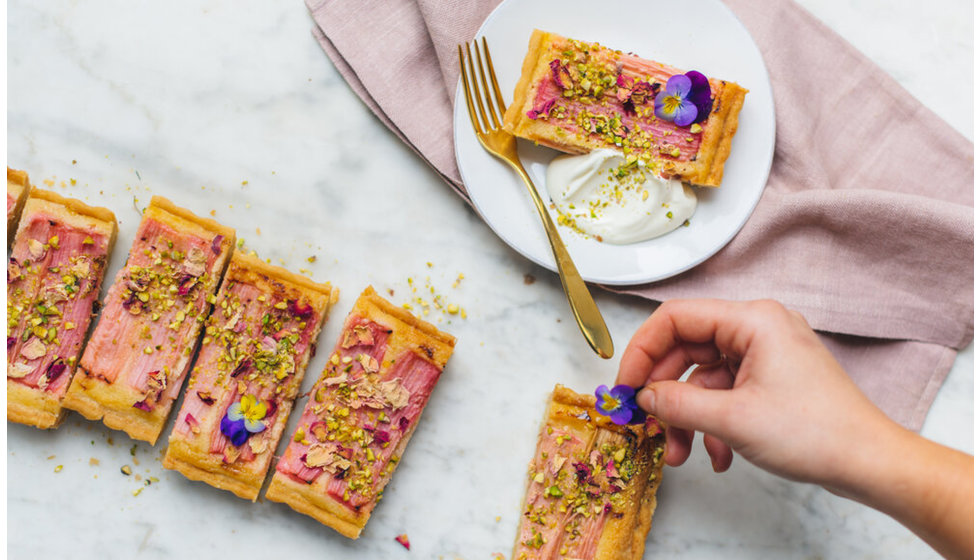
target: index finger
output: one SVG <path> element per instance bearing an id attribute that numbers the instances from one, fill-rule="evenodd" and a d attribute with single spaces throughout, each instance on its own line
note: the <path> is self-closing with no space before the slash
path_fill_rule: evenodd
<path id="1" fill-rule="evenodd" d="M 694 348 L 715 348 L 714 360 L 722 353 L 739 356 L 743 355 L 748 342 L 736 336 L 739 315 L 745 303 L 705 299 L 701 300 L 673 300 L 665 302 L 639 327 L 627 346 L 621 359 L 616 383 L 639 387 L 654 381 L 679 379 L 692 363 L 705 363 L 699 359 L 683 360 L 677 357 L 680 350 Z M 693 352 L 687 351 L 689 356 L 696 358 Z M 708 361 L 713 358 L 703 358 Z"/>

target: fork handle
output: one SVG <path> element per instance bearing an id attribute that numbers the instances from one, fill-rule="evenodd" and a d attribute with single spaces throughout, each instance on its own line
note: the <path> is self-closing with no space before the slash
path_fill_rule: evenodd
<path id="1" fill-rule="evenodd" d="M 613 342 L 605 322 L 585 283 L 573 262 L 541 197 L 523 166 L 511 163 L 523 180 L 530 193 L 536 209 L 543 223 L 555 260 L 561 282 L 576 321 L 581 331 L 592 348 L 601 358 L 610 359 L 614 353 Z"/>

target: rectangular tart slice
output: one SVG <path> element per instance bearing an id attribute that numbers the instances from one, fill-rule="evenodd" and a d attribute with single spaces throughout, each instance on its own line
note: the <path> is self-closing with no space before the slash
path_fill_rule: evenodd
<path id="1" fill-rule="evenodd" d="M 7 289 L 7 420 L 43 428 L 57 427 L 65 417 L 62 402 L 76 369 L 98 301 L 102 282 L 117 233 L 116 218 L 108 209 L 95 207 L 35 188 L 26 202 L 8 265 Z"/>
<path id="2" fill-rule="evenodd" d="M 631 54 L 541 31 L 534 30 L 513 99 L 504 116 L 504 127 L 517 136 L 569 153 L 585 153 L 602 148 L 620 150 L 629 161 L 642 162 L 669 178 L 676 178 L 696 185 L 716 187 L 720 185 L 741 109 L 747 90 L 735 83 L 708 77 L 711 97 L 710 113 L 706 103 L 703 112 L 708 115 L 702 122 L 681 126 L 655 116 L 655 95 L 663 89 L 668 79 L 685 71 Z"/>
<path id="3" fill-rule="evenodd" d="M 284 503 L 299 512 L 310 516 L 350 538 L 357 538 L 367 522 L 404 451 L 433 389 L 454 349 L 455 338 L 386 301 L 368 287 L 360 296 L 346 320 L 339 340 L 311 394 L 294 434 L 279 463 L 265 496 L 269 500 Z"/>
<path id="4" fill-rule="evenodd" d="M 198 341 L 198 337 L 235 242 L 235 231 L 209 219 L 201 218 L 161 197 L 155 195 L 144 212 L 125 266 L 118 273 L 105 298 L 102 315 L 80 362 L 79 374 L 73 379 L 63 404 L 92 420 L 100 419 L 110 428 L 124 431 L 134 439 L 156 443 L 188 371 Z"/>
<path id="5" fill-rule="evenodd" d="M 257 498 L 297 395 L 322 325 L 337 297 L 337 290 L 328 283 L 322 284 L 236 251 L 233 255 L 206 327 L 203 342 L 171 434 L 162 466 L 253 501 Z"/>
<path id="6" fill-rule="evenodd" d="M 24 205 L 28 197 L 30 189 L 28 174 L 24 171 L 11 169 L 8 166 L 7 171 L 8 183 L 7 202 L 8 246 L 14 239 L 14 235 L 17 229 L 17 225 Z"/>
<path id="7" fill-rule="evenodd" d="M 656 492 L 660 484 L 665 440 L 661 424 L 650 416 L 644 425 L 619 426 L 595 412 L 595 398 L 557 385 L 550 398 L 533 459 L 530 463 L 522 517 L 513 555 L 514 560 L 554 558 L 573 558 L 585 560 L 641 559 L 656 504 Z"/>

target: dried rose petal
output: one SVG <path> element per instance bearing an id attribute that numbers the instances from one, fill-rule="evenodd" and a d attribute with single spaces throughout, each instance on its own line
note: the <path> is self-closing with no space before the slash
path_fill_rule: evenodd
<path id="1" fill-rule="evenodd" d="M 390 442 L 390 434 L 387 432 L 382 430 L 378 430 L 374 432 L 374 442 L 380 443 L 382 444 Z"/>
<path id="2" fill-rule="evenodd" d="M 239 363 L 234 369 L 231 373 L 231 377 L 236 377 L 240 375 L 246 371 L 252 364 L 252 359 L 246 358 Z"/>
<path id="3" fill-rule="evenodd" d="M 16 343 L 16 337 L 9 337 L 8 335 L 7 340 L 7 350 L 9 351 Z"/>
<path id="4" fill-rule="evenodd" d="M 193 286 L 196 282 L 197 278 L 189 274 L 184 274 L 178 282 L 178 289 L 177 293 L 182 296 L 187 295 Z"/>
<path id="5" fill-rule="evenodd" d="M 266 412 L 264 418 L 268 418 L 274 416 L 278 410 L 278 404 L 275 400 L 271 399 L 267 399 L 266 402 L 267 407 Z"/>
<path id="6" fill-rule="evenodd" d="M 213 240 L 211 246 L 211 250 L 215 255 L 219 255 L 221 252 L 221 244 L 224 239 L 224 235 L 217 235 Z"/>
<path id="7" fill-rule="evenodd" d="M 151 412 L 152 408 L 146 399 L 134 403 L 133 407 L 147 412 Z"/>
<path id="8" fill-rule="evenodd" d="M 401 534 L 395 537 L 395 539 L 397 542 L 406 548 L 406 550 L 410 550 L 410 543 L 407 534 Z"/>
<path id="9" fill-rule="evenodd" d="M 193 428 L 199 426 L 199 422 L 192 414 L 188 413 L 185 415 L 184 422 Z"/>
<path id="10" fill-rule="evenodd" d="M 287 310 L 294 315 L 304 319 L 311 317 L 314 311 L 313 307 L 309 303 L 301 305 L 297 300 L 289 300 L 287 306 Z"/>
<path id="11" fill-rule="evenodd" d="M 536 119 L 540 116 L 547 116 L 554 105 L 556 101 L 556 98 L 552 98 L 548 100 L 543 102 L 536 107 L 526 113 L 527 117 L 531 119 Z"/>
<path id="12" fill-rule="evenodd" d="M 401 417 L 399 420 L 399 428 L 401 431 L 405 431 L 409 426 L 411 422 L 405 417 Z"/>
<path id="13" fill-rule="evenodd" d="M 553 80 L 557 86 L 563 90 L 566 90 L 572 88 L 573 84 L 572 78 L 567 66 L 562 64 L 559 59 L 555 59 L 550 62 L 550 66 Z"/>
<path id="14" fill-rule="evenodd" d="M 51 363 L 48 367 L 46 372 L 46 376 L 48 379 L 48 383 L 52 382 L 61 376 L 67 369 L 67 365 L 59 359 Z"/>
<path id="15" fill-rule="evenodd" d="M 202 391 L 197 391 L 196 393 L 199 399 L 206 404 L 210 405 L 214 404 L 215 400 L 210 394 L 210 392 Z"/>

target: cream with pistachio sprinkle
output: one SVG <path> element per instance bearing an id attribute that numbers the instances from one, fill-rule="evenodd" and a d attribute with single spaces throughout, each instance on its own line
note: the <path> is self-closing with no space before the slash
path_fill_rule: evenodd
<path id="1" fill-rule="evenodd" d="M 635 156 L 624 157 L 616 150 L 602 149 L 583 155 L 557 157 L 549 164 L 546 176 L 548 192 L 559 214 L 558 223 L 593 237 L 598 241 L 615 244 L 628 244 L 644 241 L 666 234 L 682 225 L 695 213 L 697 198 L 692 188 L 676 180 L 663 179 L 655 170 Z"/>

